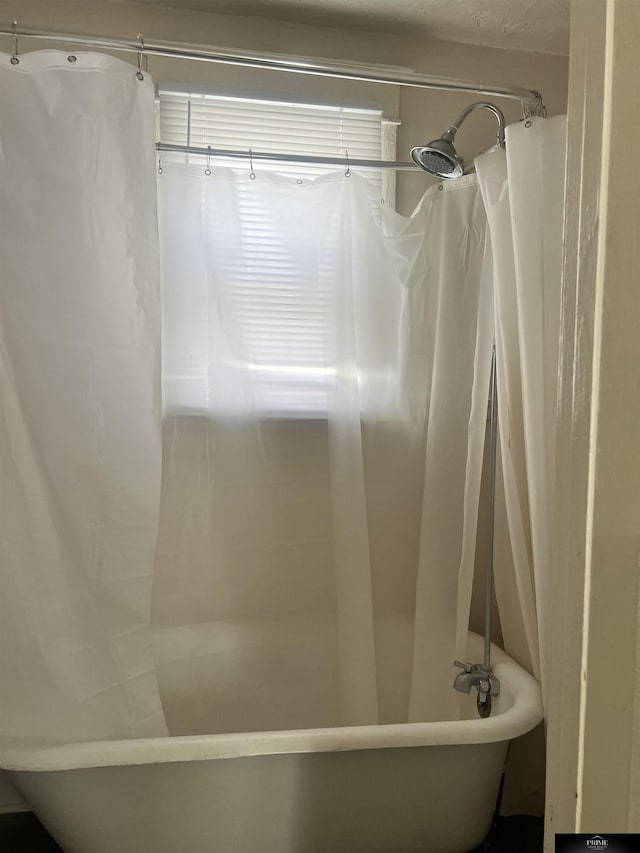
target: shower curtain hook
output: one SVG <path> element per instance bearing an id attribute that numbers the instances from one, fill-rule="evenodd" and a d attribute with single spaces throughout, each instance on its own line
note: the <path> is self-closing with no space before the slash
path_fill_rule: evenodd
<path id="1" fill-rule="evenodd" d="M 345 177 L 350 177 L 351 173 L 349 163 L 349 157 L 348 150 L 345 149 L 346 168 L 344 173 Z"/>
<path id="2" fill-rule="evenodd" d="M 255 180 L 256 176 L 256 175 L 253 168 L 252 149 L 250 147 L 249 151 L 250 169 L 250 174 L 249 176 L 251 180 Z"/>
<path id="3" fill-rule="evenodd" d="M 11 25 L 12 33 L 12 55 L 10 61 L 12 65 L 17 65 L 21 62 L 18 56 L 18 52 L 17 25 L 17 21 L 14 20 Z"/>
<path id="4" fill-rule="evenodd" d="M 210 167 L 211 149 L 211 145 L 207 146 L 207 164 L 205 170 L 205 175 L 210 176 L 212 172 L 211 171 Z"/>
<path id="5" fill-rule="evenodd" d="M 139 33 L 137 37 L 139 41 L 138 60 L 137 71 L 136 75 L 137 79 L 141 81 L 144 80 L 144 75 L 142 71 L 142 63 L 144 51 L 144 38 L 142 33 Z"/>
<path id="6" fill-rule="evenodd" d="M 521 104 L 523 111 L 523 120 L 526 128 L 531 126 L 531 110 L 529 104 L 523 101 L 522 100 Z"/>

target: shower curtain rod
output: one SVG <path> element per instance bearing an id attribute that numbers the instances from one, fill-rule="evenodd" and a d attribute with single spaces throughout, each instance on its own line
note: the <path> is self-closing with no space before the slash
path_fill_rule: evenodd
<path id="1" fill-rule="evenodd" d="M 311 75 L 420 88 L 466 92 L 487 96 L 506 98 L 520 102 L 526 115 L 539 115 L 544 110 L 541 95 L 536 91 L 518 87 L 507 87 L 433 76 L 405 68 L 347 63 L 340 63 L 272 53 L 261 53 L 179 42 L 148 41 L 140 34 L 136 40 L 20 27 L 15 23 L 0 24 L 0 35 L 13 36 L 13 55 L 18 57 L 17 42 L 18 38 L 59 42 L 109 50 L 210 62 Z"/>
<path id="2" fill-rule="evenodd" d="M 210 147 L 197 147 L 158 142 L 155 149 L 159 152 L 181 153 L 209 157 L 306 164 L 327 165 L 334 165 L 339 167 L 365 169 L 383 169 L 421 171 L 419 167 L 412 162 L 378 160 L 372 159 L 353 159 L 347 156 L 341 157 L 330 157 L 306 155 L 287 154 L 271 152 L 258 152 L 251 150 L 221 149 Z"/>

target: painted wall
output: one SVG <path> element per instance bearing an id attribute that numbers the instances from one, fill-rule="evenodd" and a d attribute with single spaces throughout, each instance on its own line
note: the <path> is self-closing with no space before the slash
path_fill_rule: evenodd
<path id="1" fill-rule="evenodd" d="M 404 37 L 289 24 L 224 15 L 218 15 L 89 0 L 0 0 L 0 21 L 17 20 L 26 26 L 104 34 L 133 38 L 140 32 L 151 38 L 210 44 L 235 48 L 404 67 L 436 75 L 522 86 L 540 90 L 551 115 L 566 112 L 568 58 L 449 43 L 428 42 Z M 155 80 L 197 82 L 219 86 L 230 85 L 270 91 L 363 99 L 381 104 L 388 118 L 400 118 L 398 157 L 407 159 L 410 148 L 441 134 L 470 99 L 470 95 L 391 87 L 362 83 L 228 67 L 151 57 L 148 68 Z M 472 116 L 458 136 L 460 153 L 467 159 L 492 143 L 495 122 L 490 115 L 478 114 Z M 426 175 L 398 174 L 398 210 L 409 214 L 432 179 Z M 520 118 L 519 104 L 504 100 L 501 104 L 510 122 Z M 2 49 L 9 50 L 9 38 Z"/>
<path id="2" fill-rule="evenodd" d="M 0 21 L 16 19 L 25 26 L 111 35 L 133 38 L 141 31 L 146 37 L 343 60 L 406 67 L 437 75 L 523 86 L 541 91 L 551 115 L 566 111 L 567 58 L 427 41 L 412 38 L 270 22 L 266 20 L 153 8 L 127 3 L 93 2 L 89 0 L 0 0 Z M 439 135 L 471 99 L 469 95 L 410 89 L 289 74 L 257 72 L 253 70 L 150 57 L 147 68 L 156 81 L 185 82 L 291 96 L 327 98 L 364 101 L 381 105 L 387 118 L 399 119 L 398 159 L 408 158 L 409 148 Z M 402 471 L 385 473 L 386 489 L 397 486 L 399 499 L 393 518 L 388 518 L 388 530 L 377 530 L 383 548 L 394 542 L 399 575 L 407 581 L 383 592 L 386 607 L 392 608 L 387 635 L 379 643 L 390 650 L 382 664 L 392 677 L 394 670 L 392 647 L 400 633 L 398 626 L 411 602 L 410 588 L 417 543 L 409 531 L 416 528 L 420 487 L 406 489 L 399 481 Z M 489 115 L 475 113 L 458 136 L 460 153 L 467 159 L 493 142 L 496 124 Z M 397 174 L 397 206 L 401 213 L 409 214 L 432 179 L 422 172 Z M 175 624 L 174 614 L 162 605 L 157 613 L 160 628 Z M 514 102 L 501 102 L 509 122 L 520 118 L 520 107 Z M 160 599 L 171 579 L 160 574 L 157 593 Z M 481 626 L 482 607 L 477 597 L 472 618 Z M 482 568 L 483 548 L 479 548 L 479 562 Z M 6 797 L 0 787 L 0 806 Z M 10 46 L 7 38 L 1 49 L 8 50 Z M 384 439 L 394 444 L 393 435 Z"/>

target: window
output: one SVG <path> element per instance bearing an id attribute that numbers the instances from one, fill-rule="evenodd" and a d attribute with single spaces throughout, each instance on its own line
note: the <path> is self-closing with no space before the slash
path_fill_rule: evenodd
<path id="1" fill-rule="evenodd" d="M 207 200 L 206 222 L 197 239 L 203 240 L 207 229 L 216 239 L 217 274 L 224 277 L 225 304 L 252 360 L 245 366 L 251 373 L 259 409 L 270 416 L 321 417 L 326 411 L 325 381 L 331 319 L 327 295 L 297 274 L 286 246 L 282 246 L 282 228 L 277 234 L 251 183 L 238 187 L 235 212 L 250 251 L 239 253 L 221 251 L 220 242 L 225 226 Z M 387 158 L 392 155 L 380 110 L 279 102 L 176 91 L 160 88 L 159 134 L 162 142 L 199 147 L 339 157 L 381 159 L 383 147 Z M 163 364 L 165 408 L 172 412 L 195 413 L 216 411 L 211 385 L 212 327 L 218 320 L 207 316 L 211 305 L 204 282 L 183 280 L 178 288 L 173 281 L 166 299 Z M 254 171 L 276 171 L 302 181 L 335 170 L 333 166 L 267 162 L 254 163 Z M 380 200 L 389 188 L 387 174 L 368 169 L 362 173 L 375 187 Z M 210 163 L 213 173 L 222 166 L 249 171 L 249 161 L 217 158 Z M 203 164 L 201 156 L 164 154 L 162 159 Z M 172 272 L 170 277 L 187 276 L 188 263 Z M 304 237 L 292 227 L 291 239 L 304 244 Z M 226 384 L 233 391 L 233 381 Z"/>

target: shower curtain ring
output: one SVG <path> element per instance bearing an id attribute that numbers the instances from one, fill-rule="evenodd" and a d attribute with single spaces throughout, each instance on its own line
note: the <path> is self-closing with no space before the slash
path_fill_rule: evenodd
<path id="1" fill-rule="evenodd" d="M 205 175 L 210 176 L 211 174 L 210 164 L 211 152 L 211 145 L 207 146 L 207 164 L 205 170 Z"/>
<path id="2" fill-rule="evenodd" d="M 252 149 L 250 147 L 249 151 L 250 169 L 250 174 L 249 176 L 251 180 L 255 180 L 256 176 L 256 175 L 253 168 Z"/>
<path id="3" fill-rule="evenodd" d="M 345 149 L 345 155 L 346 165 L 345 174 L 344 172 L 345 177 L 350 177 L 351 175 L 350 167 L 349 162 L 349 157 L 348 150 Z"/>
<path id="4" fill-rule="evenodd" d="M 144 38 L 142 33 L 139 33 L 137 37 L 139 41 L 139 45 L 136 78 L 141 81 L 144 80 L 144 75 L 142 71 L 142 63 L 144 51 Z"/>
<path id="5" fill-rule="evenodd" d="M 13 65 L 17 65 L 21 62 L 18 56 L 18 52 L 17 25 L 17 21 L 14 20 L 11 25 L 12 33 L 12 55 L 9 62 Z"/>
<path id="6" fill-rule="evenodd" d="M 531 101 L 522 101 L 521 104 L 523 111 L 523 119 L 525 127 L 530 128 L 532 125 L 532 118 L 535 116 L 545 118 L 547 117 L 547 109 L 543 102 L 541 94 L 535 90 L 530 90 L 533 97 L 533 106 Z"/>

